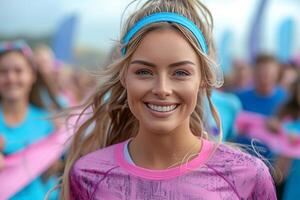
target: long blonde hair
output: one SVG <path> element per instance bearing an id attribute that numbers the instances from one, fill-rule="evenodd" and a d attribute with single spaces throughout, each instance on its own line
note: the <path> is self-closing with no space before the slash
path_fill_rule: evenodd
<path id="1" fill-rule="evenodd" d="M 199 56 L 201 63 L 202 84 L 206 88 L 199 91 L 197 104 L 195 109 L 191 116 L 190 127 L 193 133 L 200 137 L 208 138 L 208 134 L 204 134 L 203 115 L 203 97 L 207 96 L 210 108 L 220 130 L 221 130 L 220 121 L 217 113 L 210 99 L 212 88 L 222 85 L 222 80 L 219 67 L 212 61 L 215 60 L 215 52 L 212 37 L 212 25 L 213 27 L 212 17 L 208 9 L 202 3 L 197 0 L 148 0 L 130 16 L 123 27 L 121 39 L 134 24 L 142 18 L 151 14 L 161 12 L 174 12 L 184 16 L 194 22 L 203 33 L 209 51 L 208 56 L 204 54 L 196 39 L 192 33 L 182 26 L 174 23 L 168 23 L 164 22 L 151 24 L 141 29 L 131 40 L 126 47 L 126 55 L 116 60 L 101 71 L 100 76 L 102 82 L 93 95 L 87 100 L 79 117 L 83 117 L 88 110 L 92 110 L 91 116 L 78 128 L 73 138 L 66 163 L 62 184 L 62 199 L 69 199 L 69 173 L 74 163 L 81 157 L 91 152 L 126 140 L 136 135 L 138 131 L 138 122 L 129 109 L 127 105 L 127 96 L 126 91 L 121 82 L 124 77 L 128 67 L 131 57 L 145 35 L 151 31 L 163 28 L 172 28 L 180 32 L 193 47 Z M 93 130 L 87 134 L 87 129 L 93 125 Z M 109 98 L 104 98 L 109 94 Z"/>

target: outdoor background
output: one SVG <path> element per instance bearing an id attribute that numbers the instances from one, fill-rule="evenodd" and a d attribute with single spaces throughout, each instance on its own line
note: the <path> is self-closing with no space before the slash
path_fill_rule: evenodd
<path id="1" fill-rule="evenodd" d="M 1 0 L 0 5 L 0 40 L 4 40 L 20 38 L 25 39 L 32 47 L 38 43 L 45 43 L 53 47 L 57 57 L 64 61 L 71 62 L 77 66 L 93 68 L 101 65 L 110 49 L 119 38 L 120 26 L 122 13 L 126 6 L 131 1 L 127 0 L 83 0 Z M 231 60 L 235 58 L 249 59 L 249 40 L 254 31 L 253 27 L 256 26 L 256 37 L 258 37 L 260 51 L 265 51 L 276 54 L 284 59 L 296 55 L 300 50 L 300 39 L 296 36 L 300 35 L 300 0 L 205 0 L 204 2 L 212 12 L 215 23 L 215 39 L 218 47 L 220 60 L 226 73 L 229 69 Z M 264 4 L 263 9 L 259 11 L 260 4 Z"/>

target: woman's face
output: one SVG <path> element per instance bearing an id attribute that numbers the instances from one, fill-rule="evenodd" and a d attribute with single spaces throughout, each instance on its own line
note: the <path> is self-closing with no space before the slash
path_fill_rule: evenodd
<path id="1" fill-rule="evenodd" d="M 194 110 L 197 102 L 197 97 L 201 81 L 200 66 L 200 62 L 198 56 L 190 44 L 184 38 L 181 34 L 174 30 L 168 29 L 151 31 L 144 37 L 137 49 L 133 55 L 125 77 L 124 85 L 127 90 L 128 103 L 131 111 L 138 120 L 140 126 L 140 130 L 144 130 L 160 134 L 164 134 L 169 133 L 179 127 L 184 127 L 189 128 L 189 119 L 191 114 Z"/>
<path id="2" fill-rule="evenodd" d="M 35 80 L 35 76 L 31 67 L 24 56 L 18 52 L 11 52 L 4 55 L 0 58 L 0 95 L 3 100 L 12 101 L 17 101 L 24 98 L 28 98 L 30 91 Z"/>

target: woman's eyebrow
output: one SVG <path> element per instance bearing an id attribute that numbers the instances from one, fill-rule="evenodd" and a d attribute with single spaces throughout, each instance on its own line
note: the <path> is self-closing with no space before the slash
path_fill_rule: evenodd
<path id="1" fill-rule="evenodd" d="M 153 63 L 147 62 L 149 61 L 139 60 L 133 60 L 135 61 L 131 61 L 130 64 L 141 64 L 146 66 L 155 67 L 157 66 Z"/>
<path id="2" fill-rule="evenodd" d="M 187 60 L 183 60 L 185 61 L 181 61 L 174 63 L 170 64 L 169 67 L 174 67 L 183 65 L 187 65 L 187 64 L 191 65 L 195 65 L 196 64 L 192 62 Z"/>
<path id="3" fill-rule="evenodd" d="M 140 64 L 151 67 L 158 67 L 155 64 L 147 61 L 141 60 L 133 60 L 135 61 L 131 61 L 130 64 Z M 174 63 L 170 64 L 169 67 L 174 67 L 188 64 L 190 65 L 194 65 L 196 64 L 192 62 L 187 60 L 183 60 L 185 61 L 181 61 Z"/>

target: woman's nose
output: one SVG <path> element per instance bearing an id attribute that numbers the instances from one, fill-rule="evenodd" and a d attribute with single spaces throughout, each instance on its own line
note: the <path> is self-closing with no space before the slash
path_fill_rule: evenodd
<path id="1" fill-rule="evenodd" d="M 155 95 L 162 99 L 164 99 L 172 94 L 172 91 L 171 84 L 167 77 L 165 76 L 161 76 L 157 78 L 152 91 Z"/>

